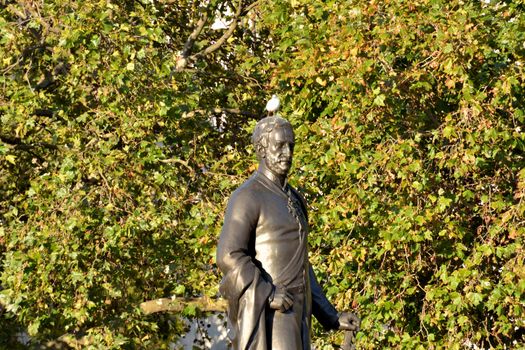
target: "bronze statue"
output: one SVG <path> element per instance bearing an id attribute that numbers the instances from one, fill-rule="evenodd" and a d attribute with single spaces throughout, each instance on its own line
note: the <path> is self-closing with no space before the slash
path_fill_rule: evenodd
<path id="1" fill-rule="evenodd" d="M 310 321 L 312 313 L 326 329 L 341 329 L 355 331 L 359 330 L 360 320 L 355 314 L 344 312 L 339 314 L 323 293 L 309 264 L 307 250 L 308 221 L 305 201 L 299 192 L 287 183 L 287 175 L 291 167 L 294 147 L 294 134 L 290 123 L 279 116 L 269 116 L 257 122 L 252 138 L 259 161 L 258 171 L 234 192 L 229 201 L 217 250 L 217 263 L 224 276 L 219 291 L 228 301 L 228 314 L 231 326 L 233 349 L 284 350 L 310 349 Z"/>

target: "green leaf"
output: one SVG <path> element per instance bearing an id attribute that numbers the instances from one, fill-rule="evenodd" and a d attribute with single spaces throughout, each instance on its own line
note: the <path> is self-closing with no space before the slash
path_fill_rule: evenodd
<path id="1" fill-rule="evenodd" d="M 376 96 L 373 102 L 374 105 L 379 106 L 385 106 L 384 102 L 386 98 L 387 97 L 383 94 L 380 94 Z"/>

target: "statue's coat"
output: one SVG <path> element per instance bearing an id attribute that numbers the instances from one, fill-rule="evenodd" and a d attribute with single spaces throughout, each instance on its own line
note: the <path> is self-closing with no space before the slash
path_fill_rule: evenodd
<path id="1" fill-rule="evenodd" d="M 325 328 L 335 330 L 338 326 L 338 313 L 326 298 L 316 280 L 307 258 L 307 241 L 308 227 L 305 201 L 297 191 L 287 184 L 284 189 L 276 182 L 257 172 L 233 193 L 229 201 L 217 250 L 217 263 L 224 276 L 220 289 L 221 294 L 229 301 L 229 315 L 232 331 L 233 349 L 281 350 L 288 349 L 293 350 L 310 349 L 310 320 L 312 312 Z M 284 287 L 294 295 L 294 303 L 292 308 L 284 313 L 269 308 L 268 298 L 275 286 Z"/>

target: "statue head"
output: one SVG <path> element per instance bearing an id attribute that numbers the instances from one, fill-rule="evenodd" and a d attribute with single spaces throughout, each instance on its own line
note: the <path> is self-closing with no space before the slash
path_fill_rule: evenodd
<path id="1" fill-rule="evenodd" d="M 291 124 L 286 120 L 278 116 L 273 117 L 267 117 L 261 120 L 256 125 L 252 137 L 252 141 L 259 161 L 274 174 L 280 176 L 286 176 L 292 164 L 294 141 L 294 134 Z"/>

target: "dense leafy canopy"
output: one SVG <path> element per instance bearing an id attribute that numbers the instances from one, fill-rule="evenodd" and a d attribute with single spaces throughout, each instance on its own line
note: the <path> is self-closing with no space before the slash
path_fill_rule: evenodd
<path id="1" fill-rule="evenodd" d="M 524 298 L 525 278 L 523 242 L 525 209 L 523 201 L 525 180 L 524 158 L 524 25 L 523 4 L 505 3 L 430 1 L 403 2 L 391 1 L 324 5 L 319 4 L 280 6 L 287 27 L 277 17 L 273 22 L 280 38 L 279 64 L 272 85 L 283 87 L 301 142 L 296 160 L 298 180 L 310 195 L 310 203 L 315 210 L 317 230 L 311 240 L 317 265 L 328 277 L 329 291 L 341 307 L 356 302 L 364 319 L 364 333 L 361 338 L 363 347 L 430 347 L 458 348 L 470 343 L 489 348 L 523 341 L 525 322 Z"/>
<path id="2" fill-rule="evenodd" d="M 214 262 L 214 251 L 228 194 L 256 168 L 253 151 L 248 145 L 249 135 L 268 97 L 275 92 L 281 96 L 284 115 L 295 125 L 297 145 L 291 181 L 307 195 L 311 220 L 311 260 L 331 300 L 341 309 L 356 309 L 364 321 L 356 342 L 359 348 L 413 348 L 514 347 L 525 342 L 525 259 L 524 80 L 525 4 L 521 1 L 418 0 L 414 1 L 210 1 L 42 1 L 2 1 L 0 21 L 0 274 L 0 346 L 15 348 L 19 331 L 27 330 L 33 342 L 42 344 L 68 334 L 96 348 L 164 348 L 183 332 L 173 314 L 142 315 L 137 306 L 141 301 L 173 295 L 216 295 L 219 277 Z M 341 333 L 325 334 L 316 326 L 316 345 L 321 348 L 340 342 Z M 218 17 L 226 24 L 217 30 Z"/>

